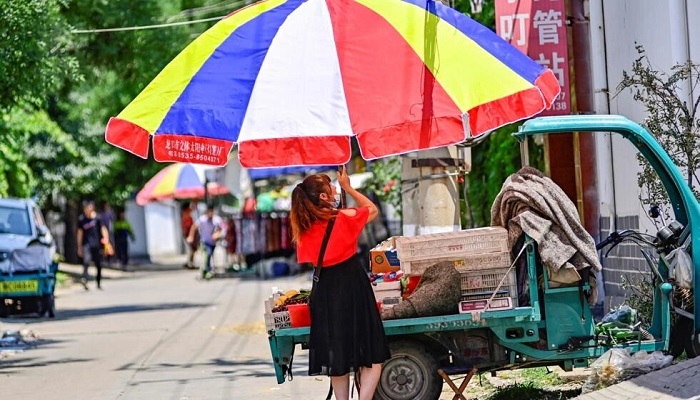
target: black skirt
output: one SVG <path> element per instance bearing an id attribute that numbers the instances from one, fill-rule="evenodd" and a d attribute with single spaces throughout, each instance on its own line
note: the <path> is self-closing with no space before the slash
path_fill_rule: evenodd
<path id="1" fill-rule="evenodd" d="M 360 367 L 370 367 L 374 364 L 382 363 L 390 357 L 389 347 L 370 282 L 358 258 L 354 257 L 337 265 L 323 268 L 311 299 L 311 316 L 309 366 L 309 375 L 320 375 L 341 376 L 353 371 L 358 371 Z"/>

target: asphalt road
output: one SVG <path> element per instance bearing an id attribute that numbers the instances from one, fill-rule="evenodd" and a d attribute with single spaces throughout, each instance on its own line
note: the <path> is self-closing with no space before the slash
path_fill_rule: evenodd
<path id="1" fill-rule="evenodd" d="M 328 387 L 327 378 L 319 379 L 306 376 L 306 352 L 300 350 L 295 360 L 295 379 L 280 386 L 276 382 L 263 321 L 263 300 L 274 286 L 284 289 L 298 288 L 309 283 L 304 276 L 264 281 L 242 278 L 223 278 L 204 281 L 196 280 L 196 272 L 183 270 L 151 272 L 108 272 L 103 291 L 97 291 L 93 284 L 87 292 L 79 284 L 57 290 L 56 319 L 24 318 L 11 318 L 0 320 L 0 330 L 31 330 L 40 337 L 35 346 L 23 352 L 0 358 L 0 387 L 2 398 L 30 400 L 125 399 L 297 399 L 324 398 Z"/>

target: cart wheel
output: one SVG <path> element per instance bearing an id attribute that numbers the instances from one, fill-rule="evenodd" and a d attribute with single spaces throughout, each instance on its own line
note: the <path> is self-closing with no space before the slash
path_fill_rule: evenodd
<path id="1" fill-rule="evenodd" d="M 694 321 L 684 317 L 679 316 L 673 326 L 670 338 L 670 346 L 669 353 L 675 358 L 681 355 L 684 349 L 688 358 L 694 358 L 700 355 L 700 338 L 698 334 L 693 335 Z"/>
<path id="2" fill-rule="evenodd" d="M 680 356 L 686 349 L 689 345 L 689 340 L 692 330 L 692 321 L 684 317 L 678 316 L 672 327 L 670 338 L 670 343 L 669 354 L 673 356 L 674 359 Z"/>
<path id="3" fill-rule="evenodd" d="M 438 365 L 434 357 L 425 350 L 423 345 L 414 341 L 400 341 L 391 343 L 391 358 L 383 364 L 382 372 L 375 395 L 373 400 L 410 400 L 414 399 L 431 400 L 437 400 L 442 392 L 443 380 L 437 373 Z"/>

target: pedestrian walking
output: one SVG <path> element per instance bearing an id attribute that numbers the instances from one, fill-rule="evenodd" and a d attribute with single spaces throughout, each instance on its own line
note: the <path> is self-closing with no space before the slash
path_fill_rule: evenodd
<path id="1" fill-rule="evenodd" d="M 81 279 L 81 283 L 86 290 L 88 290 L 88 267 L 92 261 L 97 269 L 96 280 L 97 289 L 102 289 L 101 283 L 102 261 L 103 247 L 111 247 L 107 228 L 103 226 L 95 211 L 94 202 L 87 201 L 83 205 L 83 213 L 78 217 L 77 238 L 77 253 L 78 257 L 82 258 L 83 268 L 83 274 Z"/>
<path id="2" fill-rule="evenodd" d="M 230 216 L 226 218 L 226 232 L 225 236 L 228 267 L 236 271 L 241 270 L 240 261 L 238 257 L 237 246 L 237 230 L 234 218 Z"/>
<path id="3" fill-rule="evenodd" d="M 208 205 L 205 215 L 202 215 L 191 228 L 187 239 L 188 243 L 194 243 L 195 233 L 199 231 L 200 241 L 205 250 L 205 263 L 201 278 L 208 279 L 212 278 L 212 258 L 217 242 L 225 236 L 226 229 L 224 224 L 222 218 L 214 214 L 214 206 Z"/>
<path id="4" fill-rule="evenodd" d="M 297 246 L 298 263 L 311 263 L 315 266 L 313 287 L 310 300 L 311 318 L 309 349 L 309 375 L 329 375 L 336 400 L 345 400 L 349 399 L 349 372 L 360 373 L 359 386 L 359 400 L 372 399 L 381 374 L 382 363 L 390 357 L 388 343 L 368 276 L 357 256 L 358 239 L 366 224 L 378 215 L 378 209 L 369 199 L 351 187 L 348 176 L 343 167 L 338 173 L 338 184 L 356 201 L 357 208 L 339 209 L 339 197 L 328 175 L 318 174 L 309 176 L 292 191 L 291 223 L 293 239 Z"/>
<path id="5" fill-rule="evenodd" d="M 114 230 L 115 215 L 108 201 L 102 201 L 100 204 L 100 210 L 98 213 L 98 218 L 103 227 L 105 227 L 108 233 L 109 237 L 109 243 L 115 243 Z M 111 263 L 115 254 L 113 247 L 109 246 L 104 246 L 103 253 L 104 258 L 108 265 L 111 265 Z"/>
<path id="6" fill-rule="evenodd" d="M 128 267 L 129 257 L 128 253 L 129 249 L 129 240 L 134 241 L 136 238 L 133 229 L 128 220 L 126 219 L 124 210 L 119 210 L 117 218 L 114 224 L 114 235 L 116 252 L 116 256 L 120 263 L 122 270 L 126 270 Z"/>
<path id="7" fill-rule="evenodd" d="M 181 212 L 181 218 L 182 236 L 186 243 L 188 254 L 188 258 L 183 267 L 187 269 L 195 269 L 194 262 L 194 257 L 200 242 L 198 231 L 195 232 L 195 236 L 192 241 L 188 240 L 189 235 L 193 225 L 194 225 L 193 211 L 194 203 L 187 202 L 182 205 Z"/>

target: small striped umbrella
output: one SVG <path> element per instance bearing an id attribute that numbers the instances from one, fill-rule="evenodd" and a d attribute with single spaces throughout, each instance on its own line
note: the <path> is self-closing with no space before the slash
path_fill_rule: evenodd
<path id="1" fill-rule="evenodd" d="M 155 201 L 169 199 L 202 199 L 209 195 L 220 195 L 230 193 L 227 187 L 214 182 L 209 182 L 205 193 L 205 171 L 212 168 L 202 165 L 197 165 L 182 163 L 176 163 L 166 167 L 157 173 L 154 177 L 149 180 L 136 197 L 136 203 L 142 206 L 151 201 Z"/>

